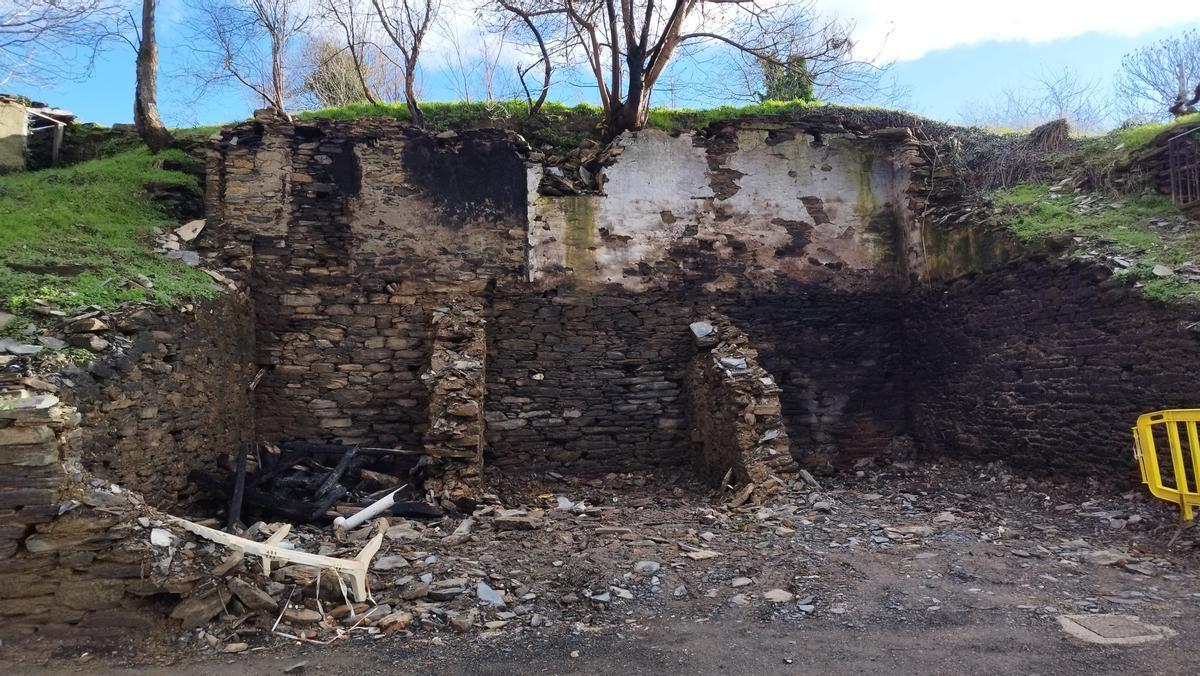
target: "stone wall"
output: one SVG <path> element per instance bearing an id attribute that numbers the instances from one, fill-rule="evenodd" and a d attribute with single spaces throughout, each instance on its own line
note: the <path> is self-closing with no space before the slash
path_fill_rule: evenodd
<path id="1" fill-rule="evenodd" d="M 437 137 L 388 121 L 288 123 L 266 119 L 224 131 L 209 162 L 207 247 L 218 249 L 250 285 L 256 316 L 257 362 L 268 370 L 256 392 L 257 430 L 268 440 L 335 440 L 379 446 L 421 447 L 426 427 L 428 392 L 419 377 L 430 361 L 430 313 L 446 296 L 482 294 L 497 279 L 523 276 L 525 169 L 513 143 L 502 132 L 481 131 Z"/>
<path id="2" fill-rule="evenodd" d="M 569 279 L 578 287 L 617 285 L 629 291 L 669 288 L 684 281 L 712 292 L 748 287 L 773 289 L 779 282 L 816 283 L 843 289 L 895 287 L 907 262 L 906 243 L 916 235 L 916 225 L 906 196 L 912 169 L 911 137 L 879 137 L 847 133 L 825 133 L 799 125 L 750 121 L 675 135 L 651 129 L 620 137 L 611 151 L 618 157 L 596 178 L 602 189 L 598 194 L 559 197 L 536 194 L 543 170 L 535 165 L 530 172 L 529 239 L 529 279 L 550 287 Z"/>
<path id="3" fill-rule="evenodd" d="M 684 327 L 709 307 L 726 308 L 764 348 L 763 363 L 783 368 L 784 408 L 806 454 L 846 441 L 856 453 L 880 447 L 903 423 L 902 405 L 889 399 L 897 378 L 890 367 L 898 317 L 886 299 L 904 285 L 916 229 L 910 193 L 915 156 L 909 134 L 876 135 L 759 121 L 673 136 L 652 130 L 624 136 L 593 182 L 601 189 L 593 195 L 538 195 L 546 167 L 531 160 L 522 140 L 493 131 L 429 134 L 386 120 L 287 122 L 263 119 L 221 132 L 209 162 L 209 226 L 204 236 L 248 280 L 255 303 L 259 363 L 269 370 L 256 392 L 259 431 L 269 440 L 304 439 L 420 447 L 427 434 L 428 391 L 420 381 L 432 348 L 430 318 L 438 305 L 451 296 L 476 297 L 488 312 L 487 443 L 498 465 L 517 466 L 533 461 L 586 473 L 675 465 L 688 450 L 686 406 L 681 393 L 690 348 Z M 882 308 L 883 318 L 857 314 Z"/>
<path id="4" fill-rule="evenodd" d="M 779 397 L 780 389 L 772 375 L 762 368 L 747 336 L 723 316 L 714 316 L 705 321 L 693 322 L 689 328 L 699 349 L 688 369 L 687 390 L 693 451 L 692 464 L 698 474 L 714 487 L 726 479 L 742 487 L 738 494 L 755 495 L 759 500 L 783 485 L 787 478 L 795 475 L 798 469 L 791 455 Z"/>
<path id="5" fill-rule="evenodd" d="M 1007 461 L 1026 470 L 1075 474 L 1094 473 L 1124 484 L 1136 477 L 1129 430 L 1139 414 L 1166 408 L 1190 408 L 1198 405 L 1194 373 L 1200 338 L 1194 328 L 1198 313 L 1194 306 L 1170 307 L 1148 300 L 1097 264 L 1027 258 L 988 274 L 964 277 L 943 290 L 933 291 L 914 301 L 904 321 L 913 423 L 918 442 L 932 452 Z"/>
<path id="6" fill-rule="evenodd" d="M 497 294 L 490 324 L 491 344 L 488 367 L 487 429 L 495 465 L 516 468 L 538 465 L 587 474 L 626 471 L 679 465 L 687 455 L 686 406 L 682 393 L 683 367 L 691 350 L 685 328 L 693 318 L 689 304 L 663 294 L 580 293 L 568 288 L 544 294 Z"/>
<path id="7" fill-rule="evenodd" d="M 483 465 L 486 340 L 482 305 L 471 299 L 455 299 L 433 310 L 431 323 L 433 336 L 429 370 L 421 376 L 429 392 L 429 425 L 425 435 L 426 473 L 425 489 L 432 495 L 452 501 L 480 495 Z"/>
<path id="8" fill-rule="evenodd" d="M 53 395 L 20 391 L 0 399 L 0 635 L 5 642 L 18 637 L 36 635 L 44 637 L 85 641 L 99 637 L 118 638 L 133 629 L 150 629 L 154 616 L 144 612 L 145 598 L 158 590 L 147 582 L 146 557 L 149 543 L 127 541 L 129 520 L 120 516 L 130 495 L 93 490 L 94 486 L 108 487 L 107 482 L 87 481 L 71 448 L 80 433 L 78 413 Z"/>
<path id="9" fill-rule="evenodd" d="M 115 347 L 84 369 L 74 369 L 50 380 L 60 382 L 59 395 L 77 407 L 82 417 L 78 438 L 73 442 L 85 468 L 98 476 L 143 494 L 150 504 L 165 508 L 187 502 L 193 493 L 186 474 L 195 469 L 212 468 L 222 457 L 235 453 L 241 444 L 255 440 L 255 418 L 248 388 L 254 376 L 251 311 L 246 298 L 232 292 L 182 311 L 151 307 L 106 318 L 114 330 L 109 337 Z"/>
<path id="10" fill-rule="evenodd" d="M 777 380 L 793 453 L 807 467 L 847 466 L 860 458 L 879 453 L 895 437 L 909 432 L 909 411 L 906 396 L 903 321 L 906 310 L 906 296 L 897 292 L 839 292 L 820 285 L 795 285 L 770 294 L 725 298 L 718 308 L 747 333 L 764 366 Z"/>

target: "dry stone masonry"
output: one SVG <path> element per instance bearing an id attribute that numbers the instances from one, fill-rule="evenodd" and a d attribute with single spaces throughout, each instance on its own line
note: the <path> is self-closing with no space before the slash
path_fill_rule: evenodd
<path id="1" fill-rule="evenodd" d="M 741 487 L 739 494 L 753 497 L 759 502 L 794 478 L 798 469 L 790 451 L 779 395 L 780 389 L 771 375 L 759 364 L 757 351 L 749 346 L 749 339 L 726 318 L 718 315 L 706 321 L 693 322 L 689 327 L 699 349 L 690 366 L 688 376 L 688 394 L 692 424 L 692 442 L 698 449 L 693 458 L 697 473 L 713 484 L 731 480 Z"/>
<path id="2" fill-rule="evenodd" d="M 848 465 L 914 441 L 921 450 L 1010 460 L 1035 470 L 1133 476 L 1126 443 L 1128 425 L 1141 411 L 1194 405 L 1195 308 L 1154 305 L 1092 265 L 1016 256 L 1001 237 L 981 236 L 968 212 L 947 210 L 963 188 L 908 127 L 869 126 L 816 113 L 786 121 L 747 119 L 675 134 L 651 130 L 624 135 L 568 178 L 514 134 L 493 129 L 432 134 L 387 120 L 289 122 L 265 117 L 217 133 L 207 162 L 207 225 L 196 241 L 206 260 L 219 259 L 229 291 L 184 312 L 137 308 L 73 336 L 103 348 L 92 365 L 34 377 L 24 356 L 4 357 L 0 378 L 0 629 L 13 632 L 88 635 L 149 624 L 142 613 L 160 592 L 188 595 L 172 612 L 182 624 L 196 626 L 217 615 L 231 599 L 260 611 L 270 603 L 236 578 L 210 581 L 211 552 L 160 527 L 155 510 L 191 506 L 188 472 L 225 464 L 250 442 L 329 442 L 423 455 L 414 472 L 402 472 L 443 505 L 467 506 L 484 493 L 485 463 L 504 472 L 550 471 L 585 478 L 663 470 L 741 486 L 734 499 L 756 501 L 776 489 L 794 490 L 797 471 Z M 542 517 L 496 509 L 495 528 L 537 528 Z"/>
<path id="3" fill-rule="evenodd" d="M 433 339 L 429 370 L 422 377 L 429 392 L 429 422 L 424 447 L 430 479 L 424 483 L 427 493 L 453 501 L 480 495 L 483 466 L 486 338 L 481 304 L 469 299 L 454 299 L 445 305 L 434 309 L 431 320 Z"/>
<path id="4" fill-rule="evenodd" d="M 244 277 L 254 302 L 258 364 L 267 371 L 255 393 L 256 427 L 266 440 L 300 438 L 377 446 L 421 447 L 429 434 L 430 393 L 421 380 L 434 348 L 433 312 L 447 297 L 474 297 L 488 314 L 484 443 L 499 468 L 541 463 L 582 475 L 677 465 L 690 453 L 684 383 L 692 349 L 685 327 L 697 311 L 717 307 L 736 318 L 750 336 L 776 346 L 763 348 L 765 367 L 783 366 L 783 405 L 803 407 L 788 419 L 804 443 L 796 453 L 834 455 L 830 447 L 843 442 L 864 454 L 883 447 L 904 425 L 892 392 L 895 333 L 866 310 L 860 320 L 849 311 L 865 296 L 874 307 L 892 307 L 909 263 L 915 219 L 910 210 L 915 142 L 910 135 L 860 133 L 828 126 L 756 121 L 674 136 L 652 130 L 629 135 L 608 151 L 593 194 L 541 194 L 547 171 L 518 136 L 490 130 L 432 135 L 384 120 L 296 122 L 262 119 L 221 132 L 209 162 L 208 245 Z M 792 321 L 822 332 L 821 345 L 799 347 L 781 333 L 771 310 L 794 307 Z"/>

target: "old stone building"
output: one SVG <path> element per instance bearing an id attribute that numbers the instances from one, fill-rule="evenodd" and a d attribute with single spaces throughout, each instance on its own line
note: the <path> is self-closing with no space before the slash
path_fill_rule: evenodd
<path id="1" fill-rule="evenodd" d="M 0 415 L 0 553 L 13 572 L 0 575 L 0 593 L 15 624 L 103 625 L 117 600 L 151 594 L 133 554 L 118 546 L 129 525 L 106 512 L 98 487 L 114 481 L 162 509 L 190 502 L 187 472 L 220 463 L 252 441 L 304 441 L 405 449 L 421 456 L 423 487 L 435 500 L 477 496 L 489 469 L 518 473 L 534 468 L 575 476 L 687 468 L 701 481 L 768 492 L 805 469 L 838 468 L 910 443 L 923 452 L 1009 460 L 1034 470 L 1100 471 L 1133 479 L 1126 442 L 1130 421 L 1144 410 L 1194 404 L 1188 369 L 1198 347 L 1185 311 L 1149 302 L 1097 265 L 1020 252 L 970 219 L 932 221 L 952 177 L 931 161 L 930 143 L 906 129 L 819 117 L 787 120 L 746 119 L 675 134 L 650 130 L 624 135 L 586 167 L 545 162 L 517 135 L 493 129 L 434 134 L 386 120 L 290 121 L 262 118 L 225 129 L 212 140 L 207 163 L 207 225 L 198 242 L 236 289 L 183 313 L 142 313 L 117 322 L 122 351 L 69 378 L 76 385 L 59 398 Z M 78 509 L 63 519 L 54 508 L 69 493 Z"/>

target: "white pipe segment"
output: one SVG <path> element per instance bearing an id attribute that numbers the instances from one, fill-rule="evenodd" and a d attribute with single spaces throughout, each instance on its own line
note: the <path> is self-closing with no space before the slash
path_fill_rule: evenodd
<path id="1" fill-rule="evenodd" d="M 346 530 L 350 530 L 357 527 L 369 519 L 392 507 L 395 503 L 394 496 L 400 489 L 398 488 L 357 513 L 348 518 L 339 516 L 333 521 L 334 526 Z"/>

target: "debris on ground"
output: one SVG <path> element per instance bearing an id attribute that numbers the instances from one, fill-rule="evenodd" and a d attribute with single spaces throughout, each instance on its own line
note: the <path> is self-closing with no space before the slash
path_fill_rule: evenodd
<path id="1" fill-rule="evenodd" d="M 348 583 L 333 572 L 295 564 L 274 565 L 266 576 L 259 560 L 191 536 L 169 522 L 148 523 L 144 537 L 188 560 L 206 561 L 209 582 L 196 586 L 174 609 L 198 650 L 221 652 L 260 648 L 281 640 L 315 644 L 394 637 L 425 642 L 447 634 L 483 640 L 532 634 L 615 630 L 669 615 L 700 621 L 736 618 L 785 623 L 832 622 L 849 627 L 934 621 L 934 617 L 999 613 L 1033 624 L 1130 613 L 1167 623 L 1182 604 L 1200 604 L 1200 581 L 1192 566 L 1200 550 L 1195 538 L 1164 549 L 1175 516 L 1136 491 L 1115 496 L 1088 485 L 1061 485 L 1015 476 L 1001 465 L 888 463 L 862 464 L 857 474 L 822 478 L 820 490 L 802 478 L 783 488 L 766 503 L 729 508 L 717 493 L 698 493 L 688 476 L 609 475 L 598 480 L 547 476 L 517 480 L 496 473 L 474 513 L 387 519 L 349 530 L 308 524 L 254 523 L 242 536 L 265 541 L 284 531 L 276 546 L 333 557 L 352 558 L 375 533 L 385 534 L 368 576 L 369 597 L 358 603 Z M 1069 621 L 1102 636 L 1108 623 Z M 1162 639 L 1172 631 L 1152 629 Z"/>

